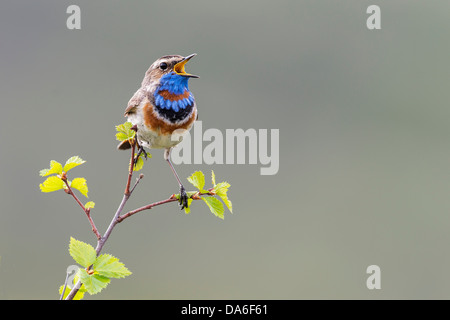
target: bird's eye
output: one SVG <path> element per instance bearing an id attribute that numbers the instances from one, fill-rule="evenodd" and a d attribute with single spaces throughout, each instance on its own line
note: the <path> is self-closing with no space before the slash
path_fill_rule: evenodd
<path id="1" fill-rule="evenodd" d="M 163 70 L 167 69 L 168 65 L 166 64 L 168 63 L 162 62 L 159 67 L 160 67 L 161 70 Z"/>

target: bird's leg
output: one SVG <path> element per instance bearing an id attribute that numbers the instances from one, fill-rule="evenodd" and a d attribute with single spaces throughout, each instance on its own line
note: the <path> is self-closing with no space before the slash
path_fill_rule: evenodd
<path id="1" fill-rule="evenodd" d="M 137 144 L 137 139 L 136 141 L 138 148 L 138 152 L 134 160 L 134 165 L 136 166 L 138 160 L 141 154 L 143 153 L 146 160 L 148 159 L 147 154 L 145 151 L 143 146 L 138 143 Z"/>
<path id="2" fill-rule="evenodd" d="M 145 151 L 143 146 L 139 144 L 137 137 L 137 125 L 135 125 L 130 129 L 136 132 L 134 140 L 135 143 L 138 148 L 138 152 L 136 156 L 133 161 L 135 166 L 136 166 L 138 159 L 143 152 L 146 160 L 148 159 L 147 154 Z"/>
<path id="3" fill-rule="evenodd" d="M 170 167 L 176 179 L 179 184 L 180 190 L 180 197 L 179 202 L 181 206 L 181 210 L 188 207 L 188 201 L 187 203 L 188 198 L 187 194 L 183 185 L 178 175 L 171 162 L 170 158 L 170 154 L 171 148 L 165 150 L 165 152 L 164 156 Z"/>

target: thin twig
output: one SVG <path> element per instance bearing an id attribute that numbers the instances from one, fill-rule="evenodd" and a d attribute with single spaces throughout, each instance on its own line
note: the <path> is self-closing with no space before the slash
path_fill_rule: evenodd
<path id="1" fill-rule="evenodd" d="M 135 152 L 136 144 L 135 142 L 131 144 L 131 158 L 129 168 L 129 172 L 126 186 L 125 191 L 125 195 L 129 195 L 131 194 L 130 190 L 130 186 L 131 180 L 133 173 L 134 162 L 134 158 Z"/>
<path id="2" fill-rule="evenodd" d="M 69 274 L 70 273 L 66 272 L 66 276 L 63 289 L 60 297 L 60 300 L 63 300 L 64 294 L 66 289 L 69 276 Z"/>
<path id="3" fill-rule="evenodd" d="M 66 192 L 72 196 L 82 209 L 83 211 L 86 215 L 91 225 L 93 231 L 97 238 L 98 239 L 102 238 L 98 230 L 95 225 L 93 220 L 91 217 L 90 212 L 90 208 L 85 208 L 85 207 L 73 191 L 70 186 L 67 180 L 68 179 L 63 179 L 63 180 L 67 187 L 67 191 Z"/>
<path id="4" fill-rule="evenodd" d="M 141 173 L 138 178 L 137 178 L 135 183 L 131 190 L 130 189 L 130 193 L 132 193 L 140 181 L 142 178 L 143 180 L 144 174 Z"/>
<path id="5" fill-rule="evenodd" d="M 95 250 L 97 255 L 98 256 L 109 237 L 114 228 L 118 222 L 118 218 L 130 196 L 132 192 L 138 183 L 143 177 L 141 174 L 139 178 L 136 182 L 132 189 L 130 191 L 130 185 L 133 173 L 133 163 L 134 159 L 135 143 L 133 143 L 132 146 L 131 158 L 130 163 L 130 167 L 128 173 L 127 182 L 124 195 L 121 202 L 118 207 L 114 216 L 110 223 L 108 228 L 102 237 L 98 238 L 97 245 Z M 82 284 L 80 279 L 74 286 L 66 298 L 66 300 L 72 300 L 80 288 Z"/>
<path id="6" fill-rule="evenodd" d="M 121 215 L 122 210 L 130 197 L 132 193 L 144 175 L 140 174 L 139 178 L 137 178 L 134 185 L 130 190 L 130 186 L 133 173 L 133 164 L 134 159 L 135 143 L 133 143 L 132 148 L 129 172 L 128 171 L 127 183 L 123 197 L 110 224 L 107 229 L 103 236 L 98 239 L 96 249 L 96 253 L 98 257 L 113 230 L 118 223 L 131 216 L 139 212 L 150 209 L 156 206 L 162 205 L 168 203 L 178 201 L 178 200 L 174 194 L 169 198 L 161 201 L 156 202 L 128 212 L 125 214 Z M 80 288 L 82 284 L 80 279 L 74 286 L 66 298 L 66 300 L 72 300 Z M 213 189 L 209 189 L 207 193 L 202 193 L 198 192 L 192 195 L 190 199 L 197 200 L 201 199 L 201 196 L 213 196 L 214 194 Z"/>
<path id="7" fill-rule="evenodd" d="M 173 197 L 168 198 L 168 199 L 153 203 L 134 210 L 130 211 L 125 214 L 118 217 L 118 222 L 122 222 L 125 219 L 141 211 L 148 210 L 156 206 L 172 202 L 177 201 L 179 200 L 174 197 Z"/>
<path id="8" fill-rule="evenodd" d="M 172 202 L 179 201 L 174 194 L 170 197 L 170 198 L 156 202 L 147 205 L 134 210 L 128 212 L 118 217 L 118 219 L 117 219 L 119 223 L 131 216 L 142 211 L 151 209 L 154 207 L 168 203 Z M 207 193 L 202 193 L 198 192 L 191 196 L 190 198 L 194 200 L 200 200 L 202 195 L 203 196 L 211 196 L 216 195 L 211 191 Z"/>

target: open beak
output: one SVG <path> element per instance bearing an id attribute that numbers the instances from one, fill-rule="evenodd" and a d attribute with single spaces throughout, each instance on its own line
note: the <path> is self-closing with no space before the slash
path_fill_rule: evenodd
<path id="1" fill-rule="evenodd" d="M 187 77 L 196 78 L 200 78 L 196 75 L 190 74 L 185 72 L 185 65 L 192 57 L 196 56 L 196 53 L 184 57 L 180 62 L 178 62 L 174 67 L 174 72 L 179 75 Z"/>

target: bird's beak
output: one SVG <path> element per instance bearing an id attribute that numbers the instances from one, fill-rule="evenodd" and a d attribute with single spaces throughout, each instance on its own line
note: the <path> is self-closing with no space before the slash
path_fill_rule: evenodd
<path id="1" fill-rule="evenodd" d="M 185 72 L 185 65 L 192 57 L 196 56 L 196 53 L 195 53 L 185 57 L 179 62 L 174 66 L 174 72 L 179 75 L 187 77 L 196 78 L 200 78 L 196 75 L 193 75 Z"/>

